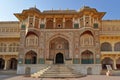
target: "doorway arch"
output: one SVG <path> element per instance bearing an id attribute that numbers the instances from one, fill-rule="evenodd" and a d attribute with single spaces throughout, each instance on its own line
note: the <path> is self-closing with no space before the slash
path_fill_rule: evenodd
<path id="1" fill-rule="evenodd" d="M 15 58 L 11 58 L 9 61 L 9 67 L 10 65 L 9 69 L 17 69 L 17 59 Z"/>
<path id="2" fill-rule="evenodd" d="M 64 62 L 64 57 L 62 53 L 57 53 L 55 59 L 55 64 L 63 64 Z"/>
<path id="3" fill-rule="evenodd" d="M 102 69 L 107 69 L 106 65 L 110 65 L 113 69 L 113 60 L 111 58 L 107 57 L 105 58 L 101 61 L 102 65 Z"/>
<path id="4" fill-rule="evenodd" d="M 4 59 L 0 58 L 0 69 L 4 69 L 5 61 Z"/>
<path id="5" fill-rule="evenodd" d="M 32 51 L 27 52 L 25 55 L 25 64 L 36 64 L 37 62 L 37 53 L 31 50 Z"/>

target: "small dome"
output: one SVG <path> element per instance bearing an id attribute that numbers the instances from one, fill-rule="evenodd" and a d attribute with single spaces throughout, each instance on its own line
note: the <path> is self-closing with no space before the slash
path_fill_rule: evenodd
<path id="1" fill-rule="evenodd" d="M 34 10 L 40 12 L 40 10 L 35 7 L 31 7 L 31 8 L 28 9 L 30 10 Z"/>
<path id="2" fill-rule="evenodd" d="M 88 6 L 83 6 L 80 10 L 80 11 L 84 9 L 90 9 L 90 7 Z"/>

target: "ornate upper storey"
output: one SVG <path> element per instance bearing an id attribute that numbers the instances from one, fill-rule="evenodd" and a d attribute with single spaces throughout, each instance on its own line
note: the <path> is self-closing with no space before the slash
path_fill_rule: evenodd
<path id="1" fill-rule="evenodd" d="M 4 21 L 6 22 L 2 21 L 4 22 L 0 22 L 0 38 L 6 38 L 4 37 L 9 38 L 19 38 L 20 36 L 20 23 L 17 21 Z"/>
<path id="2" fill-rule="evenodd" d="M 25 10 L 22 11 L 22 13 L 15 13 L 15 16 L 19 19 L 21 23 L 21 27 L 22 29 L 26 28 L 47 29 L 78 29 L 84 27 L 88 27 L 99 28 L 102 18 L 105 14 L 105 12 L 98 12 L 96 9 L 88 7 L 89 6 L 84 6 L 84 7 L 79 10 L 80 11 L 72 10 L 47 10 L 42 12 L 36 8 L 32 8 Z"/>

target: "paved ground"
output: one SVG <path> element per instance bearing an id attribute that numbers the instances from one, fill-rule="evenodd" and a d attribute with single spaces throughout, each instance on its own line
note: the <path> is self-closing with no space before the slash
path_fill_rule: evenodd
<path id="1" fill-rule="evenodd" d="M 7 71 L 6 72 L 0 71 L 0 80 L 120 80 L 120 76 L 113 76 L 99 75 L 89 75 L 85 77 L 79 78 L 37 78 L 25 77 L 22 75 L 17 75 L 16 76 L 15 71 L 11 71 L 13 72 L 9 71 L 11 72 Z"/>
<path id="2" fill-rule="evenodd" d="M 77 78 L 36 78 L 26 77 L 18 75 L 14 76 L 8 75 L 0 75 L 0 80 L 120 80 L 120 76 L 112 76 L 98 75 L 88 75 L 87 77 Z"/>

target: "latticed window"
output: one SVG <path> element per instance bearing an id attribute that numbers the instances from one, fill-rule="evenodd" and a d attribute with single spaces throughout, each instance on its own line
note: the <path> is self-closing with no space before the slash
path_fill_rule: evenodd
<path id="1" fill-rule="evenodd" d="M 46 24 L 46 28 L 49 29 L 53 29 L 53 20 L 51 19 L 52 20 L 48 20 Z"/>
<path id="2" fill-rule="evenodd" d="M 7 45 L 4 43 L 0 43 L 0 52 L 6 52 L 7 50 Z"/>
<path id="3" fill-rule="evenodd" d="M 116 42 L 118 43 L 115 43 L 114 47 L 114 51 L 120 51 L 120 42 Z"/>
<path id="4" fill-rule="evenodd" d="M 29 35 L 26 39 L 26 46 L 37 46 L 38 44 L 38 37 L 35 35 Z"/>
<path id="5" fill-rule="evenodd" d="M 86 46 L 89 45 L 87 46 L 94 45 L 93 36 L 89 34 L 85 34 L 81 36 L 80 41 L 80 45 L 82 46 Z"/>
<path id="6" fill-rule="evenodd" d="M 19 44 L 17 43 L 13 43 L 9 45 L 9 52 L 18 52 L 19 50 Z"/>
<path id="7" fill-rule="evenodd" d="M 65 28 L 68 29 L 72 29 L 73 27 L 73 25 L 72 20 L 67 20 L 65 23 Z"/>
<path id="8" fill-rule="evenodd" d="M 106 42 L 105 42 L 101 44 L 101 51 L 112 51 L 112 47 L 110 43 Z"/>

